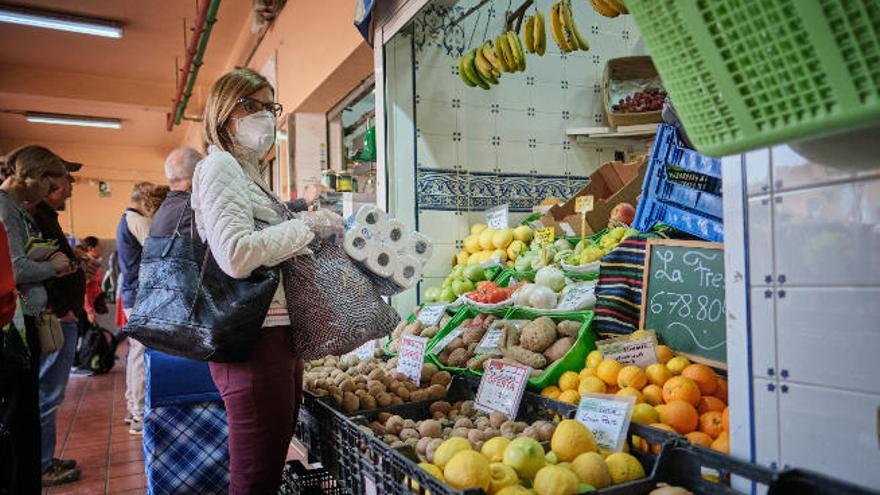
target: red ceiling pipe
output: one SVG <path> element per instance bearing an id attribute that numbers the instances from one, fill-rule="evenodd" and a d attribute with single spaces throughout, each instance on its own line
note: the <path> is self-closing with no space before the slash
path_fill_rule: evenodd
<path id="1" fill-rule="evenodd" d="M 203 0 L 199 10 L 199 14 L 195 26 L 195 30 L 189 44 L 186 54 L 185 64 L 182 70 L 183 76 L 179 79 L 177 92 L 171 112 L 167 114 L 167 130 L 171 132 L 174 122 L 175 114 L 183 96 L 189 75 L 193 67 L 193 63 L 201 36 L 204 29 L 206 20 L 211 2 L 208 0 Z"/>

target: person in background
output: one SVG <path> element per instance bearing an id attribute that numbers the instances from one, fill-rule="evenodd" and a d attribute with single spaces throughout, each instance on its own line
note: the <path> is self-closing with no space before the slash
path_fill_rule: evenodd
<path id="1" fill-rule="evenodd" d="M 103 272 L 99 266 L 102 261 L 103 249 L 98 239 L 93 236 L 88 236 L 83 239 L 82 246 L 85 251 L 86 256 L 95 263 L 98 267 L 86 281 L 85 295 L 83 304 L 87 319 L 94 326 L 97 322 L 97 311 L 95 307 L 95 302 L 103 293 L 101 285 L 103 280 Z"/>
<path id="2" fill-rule="evenodd" d="M 42 357 L 39 372 L 39 391 L 42 440 L 42 486 L 54 486 L 79 480 L 81 472 L 76 468 L 76 460 L 64 460 L 53 457 L 56 444 L 56 421 L 57 411 L 64 399 L 65 391 L 75 355 L 79 329 L 79 318 L 83 309 L 86 279 L 79 257 L 72 248 L 58 221 L 58 212 L 65 209 L 67 199 L 71 197 L 74 178 L 69 174 L 80 169 L 82 165 L 67 162 L 65 176 L 52 178 L 53 189 L 42 202 L 37 205 L 33 215 L 39 229 L 45 239 L 55 240 L 60 250 L 76 270 L 65 276 L 49 280 L 45 283 L 48 299 L 48 308 L 59 318 L 64 340 L 62 347 L 57 351 Z"/>
<path id="3" fill-rule="evenodd" d="M 302 220 L 286 219 L 286 208 L 273 198 L 261 176 L 261 161 L 274 144 L 276 117 L 281 114 L 281 105 L 274 102 L 274 90 L 263 76 L 249 69 L 238 69 L 222 76 L 214 84 L 207 99 L 204 120 L 209 152 L 196 168 L 193 179 L 192 204 L 200 237 L 206 241 L 219 267 L 231 277 L 246 278 L 259 266 L 274 266 L 296 255 L 308 253 L 307 245 L 315 236 Z M 282 469 L 291 438 L 302 389 L 303 361 L 291 352 L 292 330 L 282 281 L 278 287 L 262 326 L 261 338 L 247 361 L 230 363 L 209 362 L 212 377 L 223 399 L 227 413 L 230 480 L 228 493 L 232 495 L 276 493 L 280 484 Z M 255 219 L 270 225 L 257 231 Z"/>
<path id="4" fill-rule="evenodd" d="M 316 202 L 326 190 L 325 186 L 321 184 L 310 184 L 305 187 L 303 198 L 299 198 L 285 202 L 285 204 L 290 211 L 295 213 L 309 210 Z"/>
<path id="5" fill-rule="evenodd" d="M 122 307 L 127 318 L 130 314 L 135 302 L 138 282 L 138 275 L 143 243 L 149 233 L 150 221 L 145 210 L 145 202 L 155 186 L 147 181 L 133 185 L 129 207 L 124 211 L 117 228 L 116 242 L 120 272 L 120 295 Z M 134 435 L 142 434 L 143 424 L 143 412 L 145 396 L 144 355 L 144 345 L 133 339 L 128 339 L 129 349 L 126 365 L 126 389 L 125 396 L 127 401 L 128 413 L 123 420 L 131 425 L 129 432 Z"/>
<path id="6" fill-rule="evenodd" d="M 47 307 L 47 295 L 44 282 L 73 272 L 75 268 L 64 253 L 57 252 L 44 261 L 31 260 L 27 254 L 27 245 L 30 238 L 40 238 L 41 234 L 32 215 L 32 210 L 46 198 L 53 186 L 52 179 L 64 177 L 67 173 L 64 161 L 45 147 L 26 146 L 15 150 L 8 155 L 2 173 L 4 181 L 0 185 L 0 222 L 5 227 L 17 292 L 21 299 L 26 343 L 30 354 L 29 366 L 19 377 L 0 383 L 0 393 L 5 403 L 15 403 L 7 424 L 11 432 L 11 452 L 3 452 L 0 457 L 15 462 L 14 479 L 0 479 L 0 487 L 15 495 L 38 495 L 41 491 L 41 440 L 38 378 L 40 351 L 36 317 Z"/>
<path id="7" fill-rule="evenodd" d="M 167 157 L 165 163 L 165 174 L 168 181 L 170 190 L 165 200 L 154 216 L 150 230 L 150 236 L 161 237 L 172 235 L 176 229 L 182 236 L 189 236 L 191 229 L 191 215 L 184 214 L 184 210 L 190 199 L 193 173 L 198 162 L 202 159 L 202 155 L 194 149 L 186 147 L 174 149 Z"/>

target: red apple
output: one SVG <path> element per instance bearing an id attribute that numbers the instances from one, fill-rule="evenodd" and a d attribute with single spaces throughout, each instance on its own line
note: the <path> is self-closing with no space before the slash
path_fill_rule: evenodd
<path id="1" fill-rule="evenodd" d="M 616 205 L 612 210 L 610 214 L 610 219 L 624 224 L 629 226 L 632 225 L 636 211 L 632 205 L 628 203 L 623 202 Z"/>

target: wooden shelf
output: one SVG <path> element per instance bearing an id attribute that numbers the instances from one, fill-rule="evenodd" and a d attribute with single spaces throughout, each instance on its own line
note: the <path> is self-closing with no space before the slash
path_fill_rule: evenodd
<path id="1" fill-rule="evenodd" d="M 566 130 L 566 135 L 576 137 L 576 141 L 581 144 L 592 144 L 628 147 L 640 146 L 645 145 L 650 146 L 652 140 L 657 131 L 658 124 L 645 124 L 643 125 L 624 126 L 615 128 L 602 126 L 596 127 L 570 128 Z"/>

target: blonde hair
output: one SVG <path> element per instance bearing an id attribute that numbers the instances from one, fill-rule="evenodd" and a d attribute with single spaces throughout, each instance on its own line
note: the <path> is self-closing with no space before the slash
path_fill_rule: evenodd
<path id="1" fill-rule="evenodd" d="M 170 189 L 168 186 L 154 186 L 148 190 L 143 198 L 142 202 L 145 216 L 150 217 L 154 216 L 165 199 Z"/>
<path id="2" fill-rule="evenodd" d="M 267 79 L 258 73 L 248 68 L 241 68 L 230 72 L 220 77 L 214 84 L 206 102 L 204 118 L 205 131 L 207 142 L 229 152 L 233 150 L 233 141 L 226 128 L 231 114 L 240 98 L 248 96 L 261 89 L 268 87 L 274 91 Z"/>

